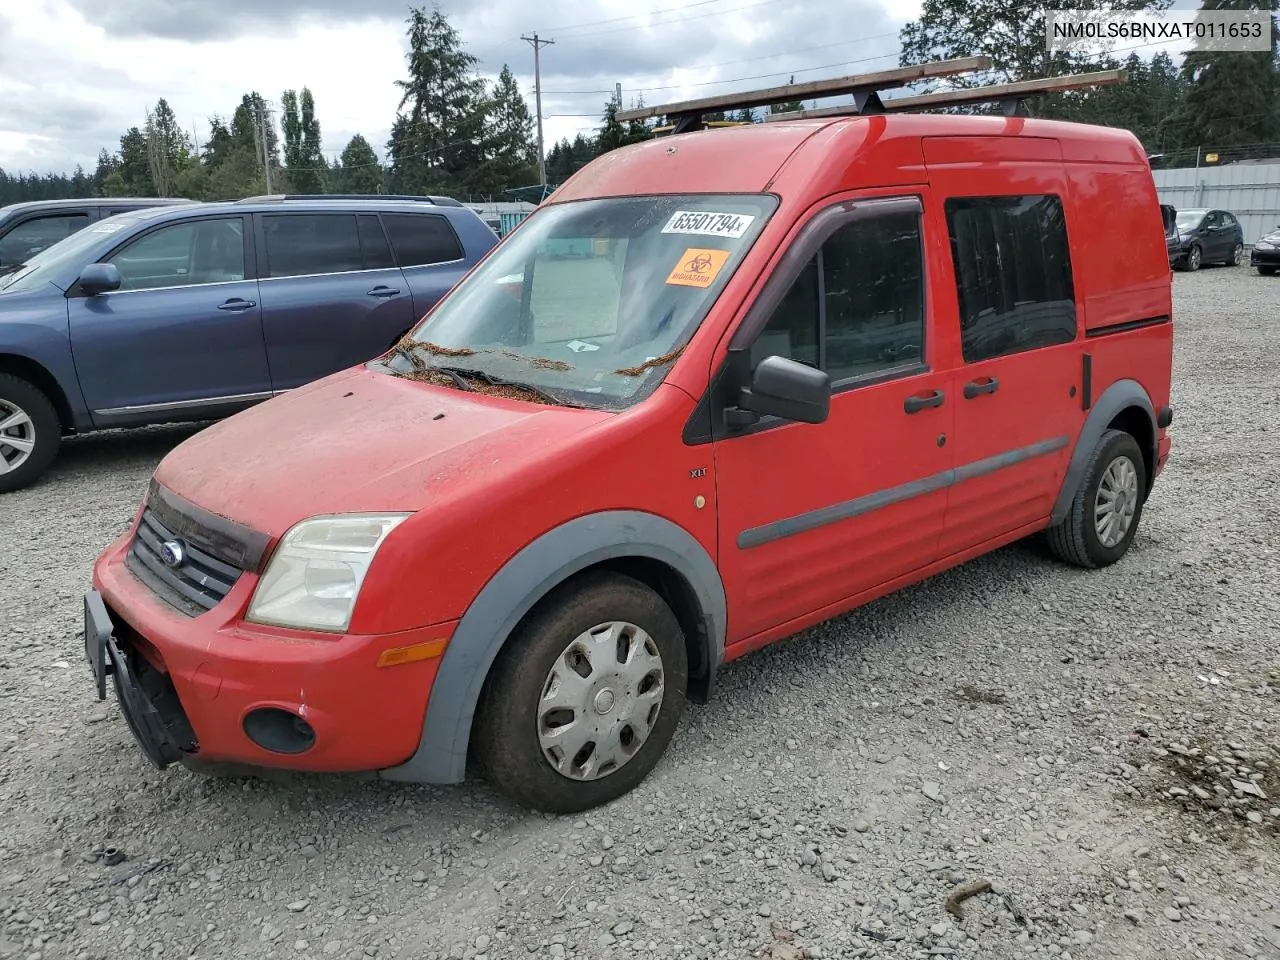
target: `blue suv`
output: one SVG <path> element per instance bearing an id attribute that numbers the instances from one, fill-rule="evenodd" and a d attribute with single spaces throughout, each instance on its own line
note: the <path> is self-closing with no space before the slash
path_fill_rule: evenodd
<path id="1" fill-rule="evenodd" d="M 28 485 L 52 464 L 63 435 L 104 429 L 223 418 L 280 393 L 384 354 L 499 240 L 478 215 L 452 198 L 257 197 L 248 200 L 144 209 L 103 219 L 58 242 L 0 280 L 0 494 Z"/>

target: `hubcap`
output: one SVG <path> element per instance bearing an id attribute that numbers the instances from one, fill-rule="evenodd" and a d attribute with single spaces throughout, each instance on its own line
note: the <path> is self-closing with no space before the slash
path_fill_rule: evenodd
<path id="1" fill-rule="evenodd" d="M 34 426 L 29 416 L 13 402 L 0 398 L 0 474 L 5 474 L 19 468 L 28 460 L 35 445 Z"/>
<path id="2" fill-rule="evenodd" d="M 546 678 L 537 709 L 537 731 L 540 748 L 550 765 L 566 778 L 584 781 L 595 780 L 612 774 L 632 759 L 648 738 L 659 715 L 665 690 L 663 663 L 655 641 L 640 627 L 627 622 L 608 622 L 589 629 L 574 639 L 556 660 Z"/>
<path id="3" fill-rule="evenodd" d="M 1095 528 L 1100 541 L 1105 548 L 1113 548 L 1123 540 L 1132 525 L 1139 499 L 1137 469 L 1129 457 L 1118 457 L 1109 465 L 1100 482 L 1095 500 Z"/>

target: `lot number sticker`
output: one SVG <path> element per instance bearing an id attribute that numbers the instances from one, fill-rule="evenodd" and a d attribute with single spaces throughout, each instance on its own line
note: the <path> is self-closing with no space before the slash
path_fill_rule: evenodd
<path id="1" fill-rule="evenodd" d="M 740 239 L 750 227 L 756 217 L 749 215 L 692 211 L 677 211 L 662 230 L 663 234 L 682 234 L 735 239 Z"/>
<path id="2" fill-rule="evenodd" d="M 730 251 L 709 249 L 689 248 L 683 254 L 679 262 L 667 278 L 666 283 L 670 285 L 705 288 L 712 284 L 730 256 Z"/>

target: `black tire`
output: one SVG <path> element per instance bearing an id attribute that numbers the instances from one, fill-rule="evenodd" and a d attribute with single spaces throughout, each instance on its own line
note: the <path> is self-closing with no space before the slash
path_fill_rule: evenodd
<path id="1" fill-rule="evenodd" d="M 1142 452 L 1136 440 L 1124 431 L 1111 429 L 1104 432 L 1087 465 L 1082 482 L 1063 521 L 1045 533 L 1049 549 L 1060 560 L 1087 569 L 1095 569 L 1111 565 L 1121 559 L 1128 550 L 1139 526 L 1145 503 L 1147 487 L 1146 467 Z M 1095 524 L 1095 505 L 1099 487 L 1108 469 L 1121 458 L 1128 459 L 1136 473 L 1137 496 L 1132 519 L 1123 537 L 1109 547 L 1102 542 Z"/>
<path id="2" fill-rule="evenodd" d="M 1243 258 L 1243 243 L 1237 243 L 1233 249 L 1231 256 L 1223 263 L 1228 266 L 1239 266 Z"/>
<path id="3" fill-rule="evenodd" d="M 1189 271 L 1194 271 L 1199 269 L 1202 263 L 1202 252 L 1198 244 L 1193 244 L 1188 252 L 1184 261 L 1185 269 Z"/>
<path id="4" fill-rule="evenodd" d="M 29 485 L 47 470 L 56 458 L 62 440 L 62 426 L 54 405 L 42 391 L 27 381 L 11 374 L 0 374 L 0 423 L 19 409 L 30 421 L 30 437 L 34 445 L 20 465 L 0 474 L 0 493 L 12 492 Z M 0 457 L 16 462 L 18 454 L 14 448 L 4 446 L 0 440 Z"/>
<path id="5" fill-rule="evenodd" d="M 1273 266 L 1263 266 L 1261 265 L 1257 267 L 1258 274 L 1265 276 L 1270 276 L 1275 275 L 1277 271 L 1277 267 Z"/>
<path id="6" fill-rule="evenodd" d="M 489 672 L 478 709 L 472 744 L 476 764 L 489 784 L 523 806 L 554 814 L 574 813 L 608 803 L 635 788 L 654 768 L 673 737 L 686 704 L 687 658 L 684 635 L 673 612 L 655 592 L 633 578 L 611 573 L 588 574 L 552 594 L 509 640 Z M 612 772 L 595 779 L 573 779 L 555 769 L 539 743 L 538 704 L 552 668 L 579 636 L 609 621 L 624 621 L 648 633 L 661 659 L 664 690 L 648 739 Z"/>

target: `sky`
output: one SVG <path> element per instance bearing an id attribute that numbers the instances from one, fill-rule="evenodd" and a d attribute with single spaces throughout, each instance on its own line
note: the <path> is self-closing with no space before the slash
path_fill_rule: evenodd
<path id="1" fill-rule="evenodd" d="M 9 172 L 70 172 L 78 163 L 91 172 L 102 147 L 114 151 L 127 128 L 144 124 L 146 110 L 163 96 L 198 143 L 207 139 L 209 117 L 228 118 L 244 93 L 257 90 L 278 109 L 283 90 L 309 87 L 314 95 L 325 155 L 334 158 L 354 134 L 361 133 L 382 157 L 401 94 L 393 82 L 406 76 L 408 0 L 8 0 L 0 5 L 0 167 Z M 542 47 L 544 134 L 548 151 L 557 139 L 597 127 L 603 104 L 619 82 L 627 105 L 638 95 L 651 105 L 771 85 L 893 68 L 898 63 L 899 29 L 919 14 L 920 0 L 603 0 L 591 6 L 569 0 L 442 0 L 440 5 L 486 76 L 495 77 L 505 62 L 514 70 L 533 112 L 533 48 L 521 36 L 536 34 L 555 43 Z"/>

